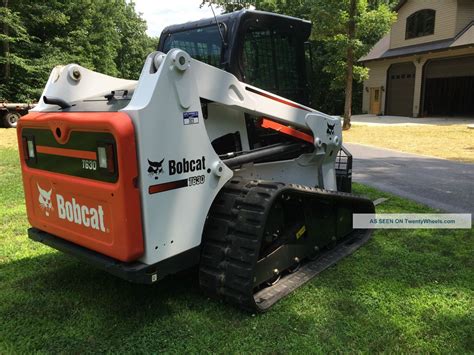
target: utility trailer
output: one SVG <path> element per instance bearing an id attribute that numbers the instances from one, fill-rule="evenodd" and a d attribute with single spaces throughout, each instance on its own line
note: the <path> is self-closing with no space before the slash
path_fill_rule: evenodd
<path id="1" fill-rule="evenodd" d="M 27 114 L 30 109 L 34 108 L 35 104 L 21 103 L 9 103 L 4 101 L 0 101 L 0 125 L 6 128 L 16 128 L 18 121 L 22 116 Z"/>

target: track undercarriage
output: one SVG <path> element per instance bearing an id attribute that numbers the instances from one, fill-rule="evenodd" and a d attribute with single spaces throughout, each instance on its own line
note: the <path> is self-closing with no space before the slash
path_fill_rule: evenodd
<path id="1" fill-rule="evenodd" d="M 200 283 L 202 288 L 209 296 L 222 299 L 246 310 L 261 312 L 266 310 L 277 301 L 347 255 L 352 253 L 370 238 L 370 230 L 352 230 L 352 213 L 374 213 L 372 201 L 345 193 L 329 191 L 297 185 L 235 178 L 228 182 L 216 198 L 210 212 L 205 229 L 200 267 Z"/>

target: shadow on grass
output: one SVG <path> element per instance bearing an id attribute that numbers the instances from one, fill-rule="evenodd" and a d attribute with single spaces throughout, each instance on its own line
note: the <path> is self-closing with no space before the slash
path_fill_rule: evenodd
<path id="1" fill-rule="evenodd" d="M 4 264 L 0 269 L 0 274 L 17 276 L 11 279 L 2 279 L 3 288 L 0 298 L 2 304 L 0 308 L 1 318 L 6 320 L 3 339 L 9 339 L 12 349 L 27 349 L 34 344 L 33 349 L 41 349 L 49 351 L 63 351 L 67 349 L 80 351 L 94 350 L 89 347 L 99 341 L 117 338 L 102 350 L 105 350 L 121 338 L 136 335 L 151 322 L 159 324 L 163 319 L 172 320 L 179 327 L 180 320 L 175 317 L 177 305 L 188 311 L 198 311 L 208 302 L 199 292 L 196 269 L 169 277 L 154 285 L 142 285 L 129 283 L 92 268 L 66 256 L 54 253 Z M 87 345 L 87 349 L 78 348 L 79 343 Z M 24 343 L 24 339 L 30 340 Z"/>
<path id="2" fill-rule="evenodd" d="M 169 277 L 152 286 L 132 284 L 86 265 L 69 256 L 53 251 L 12 232 L 27 227 L 23 224 L 4 230 L 8 239 L 4 250 L 11 261 L 0 265 L 0 353 L 27 353 L 34 352 L 67 353 L 99 352 L 138 353 L 164 352 L 177 353 L 215 352 L 302 353 L 352 352 L 361 351 L 371 352 L 390 351 L 413 352 L 472 352 L 474 322 L 472 302 L 474 294 L 474 263 L 472 231 L 376 231 L 372 240 L 351 256 L 345 259 L 278 303 L 266 314 L 253 316 L 219 302 L 209 300 L 199 292 L 197 271 L 193 270 Z M 355 191 L 374 198 L 382 196 L 391 197 L 388 202 L 377 207 L 380 212 L 398 211 L 427 212 L 426 208 L 356 184 Z"/>
<path id="3" fill-rule="evenodd" d="M 383 351 L 473 353 L 474 335 L 474 238 L 472 231 L 377 231 L 372 240 L 353 255 L 345 259 L 278 303 L 266 314 L 253 316 L 221 303 L 209 300 L 200 293 L 196 270 L 169 277 L 152 286 L 131 284 L 88 266 L 72 258 L 26 240 L 24 233 L 27 227 L 23 207 L 23 194 L 20 183 L 10 186 L 10 181 L 20 181 L 17 153 L 0 151 L 0 165 L 9 169 L 7 175 L 4 170 L 0 176 L 11 188 L 0 190 L 1 241 L 0 270 L 0 353 L 30 353 L 34 352 L 65 353 L 103 352 L 116 353 L 154 353 L 159 352 L 180 353 L 227 352 L 278 353 L 378 352 Z M 373 199 L 383 196 L 391 199 L 377 208 L 379 212 L 432 212 L 428 208 L 355 184 L 355 192 L 367 194 Z"/>
<path id="4" fill-rule="evenodd" d="M 209 300 L 199 292 L 197 270 L 192 270 L 169 277 L 152 286 L 132 284 L 114 277 L 56 252 L 16 261 L 1 266 L 0 315 L 3 320 L 0 341 L 7 352 L 45 351 L 50 352 L 154 352 L 158 351 L 181 352 L 225 352 L 229 351 L 278 352 L 304 352 L 397 350 L 402 351 L 467 351 L 471 343 L 473 318 L 468 313 L 469 284 L 472 273 L 464 273 L 469 254 L 459 255 L 459 249 L 442 256 L 439 252 L 449 245 L 465 240 L 469 235 L 448 235 L 444 241 L 435 236 L 424 240 L 424 249 L 415 248 L 422 240 L 406 231 L 383 231 L 357 252 L 280 302 L 267 314 L 253 316 L 221 303 Z"/>

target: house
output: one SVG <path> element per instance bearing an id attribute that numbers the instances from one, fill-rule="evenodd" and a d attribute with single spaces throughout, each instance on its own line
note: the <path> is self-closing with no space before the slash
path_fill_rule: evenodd
<path id="1" fill-rule="evenodd" d="M 407 0 L 399 2 L 396 8 L 398 15 L 397 21 L 392 25 L 390 32 L 377 43 L 367 55 L 359 60 L 369 69 L 369 78 L 364 82 L 363 99 L 363 111 L 367 113 L 418 117 L 433 116 L 467 116 L 474 117 L 474 0 Z"/>

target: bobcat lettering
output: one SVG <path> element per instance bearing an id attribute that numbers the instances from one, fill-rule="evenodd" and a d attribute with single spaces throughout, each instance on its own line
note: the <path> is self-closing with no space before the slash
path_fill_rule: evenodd
<path id="1" fill-rule="evenodd" d="M 58 216 L 60 219 L 67 220 L 83 226 L 104 232 L 106 231 L 104 224 L 104 212 L 102 206 L 100 205 L 96 208 L 88 207 L 80 204 L 76 202 L 75 198 L 72 198 L 71 201 L 66 201 L 62 195 L 58 194 L 57 193 L 56 197 L 58 212 Z"/>
<path id="2" fill-rule="evenodd" d="M 104 211 L 102 206 L 100 205 L 95 208 L 79 204 L 75 198 L 71 198 L 71 201 L 67 201 L 61 194 L 56 193 L 56 199 L 58 215 L 58 219 L 66 220 L 83 226 L 89 228 L 106 232 L 104 221 Z M 42 189 L 37 183 L 39 194 L 38 200 L 40 207 L 45 213 L 48 218 L 54 209 L 52 203 L 52 188 L 49 190 Z"/>
<path id="3" fill-rule="evenodd" d="M 205 163 L 205 158 L 203 155 L 202 158 L 194 160 L 193 159 L 189 160 L 185 159 L 184 157 L 182 161 L 169 160 L 169 175 L 172 175 L 198 171 L 206 168 Z"/>

